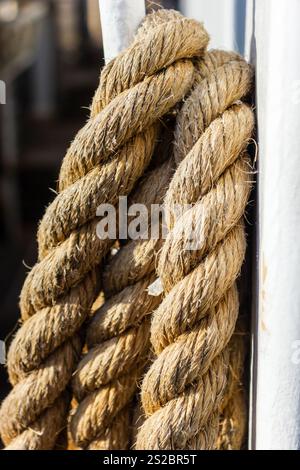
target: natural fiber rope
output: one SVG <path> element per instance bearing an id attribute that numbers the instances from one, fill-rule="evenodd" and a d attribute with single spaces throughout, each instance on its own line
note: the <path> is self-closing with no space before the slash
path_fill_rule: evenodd
<path id="1" fill-rule="evenodd" d="M 242 219 L 251 186 L 248 174 L 248 159 L 243 152 L 251 135 L 253 127 L 253 112 L 248 106 L 238 101 L 250 91 L 252 75 L 250 68 L 246 63 L 224 53 L 213 52 L 207 54 L 199 69 L 198 83 L 185 104 L 178 118 L 176 140 L 178 152 L 176 160 L 179 164 L 166 195 L 165 203 L 170 231 L 160 254 L 158 272 L 167 296 L 154 313 L 151 328 L 151 340 L 157 357 L 144 379 L 142 386 L 142 402 L 147 417 L 138 434 L 137 449 L 186 449 L 191 439 L 198 448 L 214 448 L 218 427 L 218 419 L 211 420 L 218 412 L 226 386 L 227 372 L 226 346 L 233 333 L 238 312 L 238 299 L 235 281 L 243 261 L 245 249 L 245 238 Z M 194 251 L 185 249 L 189 240 L 184 227 L 196 227 L 200 220 L 201 224 L 197 233 L 198 248 Z M 176 221 L 175 204 L 190 204 L 196 203 Z M 198 438 L 204 433 L 208 437 L 205 441 Z"/>
<path id="2" fill-rule="evenodd" d="M 75 367 L 81 344 L 76 334 L 86 317 L 94 298 L 97 281 L 94 270 L 109 249 L 111 241 L 97 239 L 95 212 L 98 205 L 104 202 L 116 203 L 118 196 L 128 194 L 149 163 L 156 140 L 158 119 L 180 101 L 192 84 L 194 68 L 190 58 L 201 55 L 208 41 L 207 34 L 199 23 L 184 18 L 176 12 L 161 11 L 148 17 L 138 33 L 136 39 L 130 48 L 105 67 L 91 107 L 91 115 L 87 123 L 77 135 L 64 158 L 59 177 L 59 194 L 47 210 L 38 231 L 39 260 L 27 277 L 22 290 L 20 304 L 23 323 L 11 346 L 8 357 L 8 370 L 13 389 L 0 408 L 0 431 L 3 442 L 11 448 L 26 449 L 53 448 L 58 432 L 65 425 L 62 396 Z M 128 378 L 119 378 L 115 392 L 104 388 L 94 403 L 95 410 L 101 400 L 113 401 Z M 134 384 L 133 374 L 129 381 Z"/>
<path id="3" fill-rule="evenodd" d="M 240 450 L 244 442 L 247 425 L 247 401 L 245 391 L 243 387 L 243 376 L 247 338 L 245 334 L 245 328 L 242 324 L 240 317 L 237 323 L 235 331 L 229 343 L 229 351 L 230 355 L 228 380 L 223 401 L 221 408 L 219 430 L 217 442 L 217 449 L 222 450 Z"/>
<path id="4" fill-rule="evenodd" d="M 162 245 L 162 238 L 150 238 L 145 239 L 131 240 L 113 257 L 108 265 L 104 267 L 103 278 L 103 284 L 106 294 L 109 296 L 121 290 L 125 287 L 133 284 L 139 280 L 152 273 L 155 269 L 155 265 L 156 255 Z M 162 204 L 165 195 L 173 173 L 174 163 L 173 158 L 169 158 L 168 160 L 145 176 L 143 183 L 139 187 L 135 198 L 129 199 L 129 205 L 134 204 L 138 198 L 138 203 L 146 206 L 150 214 L 152 204 Z"/>
<path id="5" fill-rule="evenodd" d="M 142 322 L 137 331 L 144 336 L 135 337 L 135 344 L 125 341 L 128 335 L 132 335 L 132 328 L 144 316 L 151 312 L 145 285 L 137 283 L 134 295 L 126 286 L 130 285 L 147 275 L 154 269 L 155 250 L 157 244 L 155 240 L 140 240 L 130 242 L 121 249 L 105 270 L 104 281 L 105 290 L 112 294 L 123 288 L 122 296 L 115 296 L 99 310 L 92 322 L 88 331 L 88 337 L 92 345 L 103 341 L 100 347 L 94 347 L 87 355 L 79 366 L 74 382 L 75 393 L 79 396 L 83 389 L 87 394 L 96 389 L 100 390 L 107 379 L 113 387 L 119 373 L 130 373 L 138 357 L 148 350 L 147 333 Z M 103 432 L 102 421 L 95 419 L 100 415 L 104 415 L 110 412 L 114 416 L 118 409 L 108 408 L 108 403 L 99 403 L 100 409 L 97 409 L 97 416 L 93 416 L 94 408 L 84 408 L 84 412 L 79 408 L 71 424 L 74 438 L 79 445 L 99 448 L 99 438 L 92 438 Z M 162 188 L 164 193 L 169 176 L 167 163 L 147 176 L 143 185 L 138 188 L 139 202 L 143 202 L 148 208 L 152 204 L 160 202 L 159 196 Z M 228 305 L 232 318 L 224 328 L 225 341 L 232 333 L 232 325 L 236 321 L 237 309 Z M 122 441 L 112 437 L 114 433 L 114 426 L 105 430 L 116 449 L 122 448 Z M 128 318 L 126 306 L 128 302 L 134 309 L 134 318 Z M 109 334 L 115 339 L 119 335 L 112 349 L 110 340 L 106 340 L 105 334 Z M 216 345 L 208 344 L 207 349 L 215 353 Z M 223 310 L 221 308 L 217 326 L 222 323 Z M 114 368 L 108 378 L 107 370 L 113 362 Z M 120 410 L 117 419 L 112 420 L 113 425 L 123 416 Z M 222 55 L 216 52 L 210 56 L 221 59 Z M 215 443 L 217 432 L 217 426 L 212 430 Z M 130 393 L 127 399 L 127 403 L 131 400 L 132 388 L 130 388 Z M 215 342 L 219 340 L 216 333 L 212 336 Z M 217 327 L 210 324 L 207 328 L 212 330 Z M 108 448 L 105 441 L 101 438 L 101 444 Z M 122 390 L 122 396 L 126 395 L 127 389 Z M 223 59 L 228 59 L 228 55 L 224 54 Z M 118 328 L 122 322 L 122 329 Z M 118 346 L 122 340 L 122 347 Z M 84 401 L 90 401 L 88 397 Z M 208 351 L 208 361 L 210 356 Z"/>
<path id="6" fill-rule="evenodd" d="M 91 449 L 126 449 L 130 444 L 130 434 L 123 415 L 128 415 L 128 407 L 137 389 L 137 377 L 141 375 L 149 354 L 150 346 L 150 328 L 149 315 L 159 304 L 162 298 L 148 295 L 147 289 L 154 280 L 155 257 L 160 240 L 149 240 L 143 243 L 145 258 L 139 250 L 142 240 L 133 240 L 119 250 L 105 270 L 105 279 L 113 295 L 95 314 L 87 330 L 87 342 L 90 349 L 79 364 L 73 380 L 73 391 L 80 404 L 71 420 L 70 427 L 73 440 L 79 446 Z M 131 198 L 130 203 L 143 202 L 150 212 L 152 204 L 161 204 L 171 177 L 172 166 L 168 161 L 152 171 L 145 178 Z M 97 395 L 102 396 L 104 388 L 115 393 L 115 399 L 113 403 L 105 400 L 99 401 L 97 410 L 94 405 L 97 400 Z M 124 378 L 123 389 L 118 389 L 116 385 L 120 378 Z M 134 374 L 138 364 L 138 375 Z M 119 431 L 123 425 L 123 432 Z M 112 284 L 116 289 L 111 289 Z"/>
<path id="7" fill-rule="evenodd" d="M 100 395 L 105 387 L 115 388 L 115 381 L 124 374 L 131 374 L 132 369 L 142 355 L 148 352 L 148 338 L 149 322 L 145 318 L 159 302 L 159 297 L 152 297 L 152 303 L 146 291 L 151 279 L 148 275 L 154 270 L 155 251 L 160 241 L 150 240 L 131 241 L 122 248 L 105 269 L 104 282 L 105 291 L 114 295 L 118 290 L 123 289 L 121 293 L 114 296 L 99 309 L 92 321 L 87 333 L 88 343 L 92 348 L 79 365 L 73 381 L 74 391 L 77 398 L 82 401 L 71 421 L 71 427 L 72 437 L 79 446 L 91 448 L 108 448 L 108 441 L 116 449 L 120 449 L 124 443 L 124 436 L 120 442 L 120 433 L 116 434 L 115 429 L 116 423 L 121 422 L 123 411 L 127 412 L 126 407 L 130 401 L 134 390 L 132 386 L 128 389 L 128 382 L 124 382 L 125 387 L 122 391 L 122 397 L 115 399 L 113 406 L 105 401 L 99 402 L 97 410 L 93 405 L 96 399 L 95 390 Z M 166 189 L 171 174 L 169 161 L 146 176 L 144 182 L 137 190 L 137 195 L 131 202 L 142 202 L 150 209 L 151 204 L 160 203 Z M 146 282 L 141 283 L 137 281 L 143 278 Z M 127 287 L 135 284 L 134 289 Z M 101 436 L 105 431 L 106 439 Z"/>

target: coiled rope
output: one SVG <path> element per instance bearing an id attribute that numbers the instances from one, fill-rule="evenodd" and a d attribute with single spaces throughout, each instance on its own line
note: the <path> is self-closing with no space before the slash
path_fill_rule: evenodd
<path id="1" fill-rule="evenodd" d="M 28 275 L 22 290 L 20 304 L 23 323 L 11 345 L 8 357 L 8 370 L 13 389 L 0 408 L 0 432 L 7 449 L 50 449 L 54 447 L 58 434 L 66 425 L 70 399 L 67 389 L 72 377 L 74 394 L 79 404 L 70 419 L 70 431 L 77 446 L 90 449 L 123 449 L 129 446 L 130 405 L 149 356 L 149 335 L 156 357 L 142 383 L 142 404 L 147 417 L 138 432 L 136 449 L 191 449 L 238 448 L 241 444 L 243 423 L 239 427 L 232 424 L 243 408 L 239 384 L 241 360 L 235 374 L 231 363 L 241 357 L 241 347 L 232 338 L 238 314 L 238 297 L 235 281 L 244 259 L 245 237 L 242 220 L 250 190 L 249 160 L 245 151 L 253 129 L 253 114 L 251 108 L 241 101 L 251 89 L 252 70 L 239 56 L 219 51 L 208 52 L 202 59 L 209 37 L 199 22 L 184 18 L 177 12 L 161 10 L 147 17 L 139 29 L 131 47 L 104 68 L 92 104 L 89 120 L 77 135 L 66 154 L 60 171 L 57 197 L 48 208 L 38 230 L 39 261 Z M 188 94 L 176 120 L 174 156 L 177 168 L 169 186 L 174 165 L 173 157 L 149 173 L 132 194 L 132 200 L 149 206 L 162 200 L 168 185 L 165 204 L 169 233 L 162 246 L 161 240 L 133 241 L 124 246 L 104 269 L 102 280 L 107 300 L 96 313 L 87 330 L 87 345 L 90 350 L 77 365 L 82 347 L 80 330 L 99 291 L 99 265 L 112 247 L 113 240 L 100 240 L 96 233 L 96 208 L 103 203 L 116 204 L 119 196 L 130 194 L 151 160 L 160 130 L 160 119 Z M 154 279 L 155 260 L 159 249 L 158 273 L 166 298 L 149 296 L 147 289 Z M 177 206 L 193 205 L 178 217 Z M 189 250 L 191 232 L 197 245 Z"/>
<path id="2" fill-rule="evenodd" d="M 241 324 L 242 322 L 238 320 L 234 334 L 231 339 L 228 347 L 230 356 L 229 361 L 228 379 L 223 401 L 221 405 L 220 414 L 219 432 L 217 442 L 217 449 L 222 450 L 240 450 L 244 443 L 247 425 L 247 402 L 245 390 L 243 387 L 243 374 L 246 349 L 245 332 L 245 328 Z"/>
<path id="3" fill-rule="evenodd" d="M 65 415 L 68 409 L 68 400 L 64 393 L 76 366 L 81 348 L 81 342 L 77 333 L 87 316 L 97 291 L 97 281 L 96 268 L 110 248 L 112 240 L 101 240 L 97 237 L 95 212 L 98 205 L 105 202 L 116 203 L 119 195 L 128 194 L 149 163 L 153 152 L 158 130 L 158 120 L 183 98 L 193 83 L 194 67 L 190 58 L 201 56 L 208 42 L 208 36 L 200 23 L 184 18 L 176 12 L 163 10 L 145 19 L 131 47 L 104 68 L 91 108 L 90 118 L 74 139 L 63 161 L 59 177 L 58 195 L 48 208 L 38 230 L 39 261 L 29 273 L 22 289 L 20 303 L 23 324 L 13 341 L 8 354 L 8 370 L 13 389 L 2 404 L 0 412 L 0 431 L 3 442 L 11 448 L 22 449 L 48 449 L 54 446 L 58 433 L 65 424 Z"/>
<path id="4" fill-rule="evenodd" d="M 140 429 L 137 438 L 136 449 L 185 449 L 195 445 L 199 449 L 209 449 L 215 447 L 218 430 L 218 415 L 227 382 L 228 353 L 227 345 L 233 333 L 238 313 L 238 297 L 235 282 L 244 258 L 245 248 L 245 236 L 242 220 L 250 190 L 249 161 L 244 151 L 251 136 L 254 124 L 253 113 L 249 106 L 240 101 L 250 91 L 252 79 L 251 69 L 244 61 L 218 51 L 207 54 L 199 67 L 198 83 L 184 105 L 178 118 L 176 136 L 176 159 L 178 166 L 165 198 L 165 207 L 170 231 L 160 253 L 158 271 L 166 296 L 153 315 L 151 327 L 151 341 L 157 357 L 143 380 L 142 389 L 142 402 L 147 418 Z M 190 233 L 185 228 L 196 228 L 197 249 L 187 249 Z M 195 204 L 176 221 L 176 205 Z"/>
<path id="5" fill-rule="evenodd" d="M 112 258 L 112 262 L 106 266 L 104 278 L 110 288 L 107 293 L 114 293 L 95 314 L 87 330 L 87 344 L 90 349 L 79 364 L 73 380 L 73 388 L 75 396 L 80 403 L 70 423 L 72 437 L 78 446 L 91 449 L 124 449 L 130 445 L 128 419 L 125 425 L 124 416 L 128 414 L 129 404 L 137 390 L 137 385 L 149 356 L 150 346 L 150 324 L 149 315 L 159 304 L 162 298 L 149 295 L 147 289 L 154 280 L 155 258 L 161 240 L 152 238 L 148 240 L 132 240 L 126 245 Z M 167 162 L 150 172 L 138 187 L 130 202 L 142 201 L 150 211 L 152 204 L 159 204 L 163 198 L 171 176 L 171 164 Z M 124 428 L 122 433 L 115 431 L 121 428 L 123 422 Z"/>

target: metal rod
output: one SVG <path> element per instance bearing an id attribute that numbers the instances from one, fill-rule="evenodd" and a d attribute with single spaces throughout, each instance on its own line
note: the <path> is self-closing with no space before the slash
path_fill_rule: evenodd
<path id="1" fill-rule="evenodd" d="M 244 33 L 245 11 L 245 0 L 196 0 L 180 0 L 179 5 L 182 12 L 188 17 L 194 18 L 200 21 L 204 22 L 205 27 L 209 31 L 211 38 L 209 48 L 224 48 L 230 50 L 235 50 L 241 53 L 244 51 Z"/>
<path id="2" fill-rule="evenodd" d="M 286 9 L 286 3 L 279 0 L 255 0 L 254 35 L 256 50 L 257 108 L 259 149 L 259 250 L 258 309 L 256 338 L 257 342 L 255 403 L 253 403 L 254 448 L 258 450 L 263 449 L 276 449 L 281 450 L 300 449 L 300 290 L 299 286 L 300 276 L 300 160 L 299 156 L 300 142 L 300 57 L 298 44 L 300 11 L 300 1 L 290 0 Z"/>
<path id="3" fill-rule="evenodd" d="M 105 61 L 107 63 L 115 57 L 127 47 L 131 42 L 138 26 L 145 15 L 145 0 L 99 0 L 99 4 L 101 19 L 101 23 Z"/>

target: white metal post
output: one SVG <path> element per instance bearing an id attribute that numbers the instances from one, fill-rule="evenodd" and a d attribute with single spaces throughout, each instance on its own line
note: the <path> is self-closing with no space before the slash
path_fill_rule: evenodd
<path id="1" fill-rule="evenodd" d="M 237 51 L 243 54 L 244 50 L 245 16 L 246 4 L 246 0 L 189 0 L 180 0 L 180 9 L 186 16 L 191 17 L 203 22 L 211 37 L 210 48 L 218 48 Z"/>
<path id="2" fill-rule="evenodd" d="M 255 59 L 254 55 L 255 55 L 254 30 L 254 0 L 246 0 L 245 15 L 245 22 L 244 45 L 244 55 L 245 59 L 249 62 L 253 62 L 254 64 Z"/>
<path id="3" fill-rule="evenodd" d="M 129 45 L 133 38 L 135 32 L 145 14 L 145 0 L 99 0 L 100 13 L 101 17 L 101 23 L 105 61 L 107 63 L 116 56 Z"/>
<path id="4" fill-rule="evenodd" d="M 286 2 L 279 0 L 255 0 L 254 35 L 256 54 L 257 106 L 259 153 L 259 287 L 257 330 L 257 364 L 255 381 L 256 389 L 253 399 L 253 441 L 255 449 L 300 449 L 300 247 L 300 65 L 299 42 L 300 0 L 292 0 Z"/>

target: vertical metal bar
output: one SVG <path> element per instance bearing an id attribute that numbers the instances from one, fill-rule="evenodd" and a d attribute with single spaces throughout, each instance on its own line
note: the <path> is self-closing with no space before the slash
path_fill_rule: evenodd
<path id="1" fill-rule="evenodd" d="M 244 47 L 244 56 L 247 61 L 250 61 L 255 64 L 255 48 L 254 25 L 254 0 L 246 0 L 245 20 L 245 24 Z"/>
<path id="2" fill-rule="evenodd" d="M 235 0 L 234 9 L 235 16 L 234 19 L 234 41 L 236 46 L 236 50 L 243 55 L 245 51 L 245 38 L 246 16 L 246 0 Z"/>
<path id="3" fill-rule="evenodd" d="M 100 13 L 101 17 L 101 24 L 105 59 L 106 64 L 107 63 L 116 56 L 130 44 L 137 28 L 145 14 L 145 0 L 99 0 Z"/>
<path id="4" fill-rule="evenodd" d="M 203 22 L 211 37 L 210 47 L 215 48 L 219 48 L 236 51 L 242 53 L 244 52 L 244 40 L 245 18 L 245 0 L 196 0 L 180 0 L 179 6 L 181 10 L 186 16 L 191 17 Z"/>
<path id="5" fill-rule="evenodd" d="M 255 0 L 255 27 L 257 94 L 258 137 L 260 150 L 259 163 L 259 288 L 258 296 L 256 400 L 254 404 L 255 436 L 255 449 L 300 449 L 300 291 L 299 287 L 300 273 L 300 133 L 300 59 L 298 43 L 300 14 L 300 1 L 290 0 L 288 6 L 281 0 Z"/>
<path id="6" fill-rule="evenodd" d="M 251 349 L 250 372 L 249 402 L 248 445 L 249 450 L 253 450 L 255 447 L 256 425 L 256 396 L 257 386 L 256 382 L 257 378 L 257 327 L 258 297 L 258 267 L 257 263 L 259 242 L 257 230 L 258 224 L 255 224 L 253 232 L 252 232 L 254 236 L 252 254 L 252 282 L 252 303 L 251 308 L 252 312 L 251 331 Z M 246 0 L 246 7 L 245 29 L 244 44 L 244 56 L 246 60 L 252 63 L 255 68 L 256 62 L 256 53 L 254 19 L 254 0 Z M 258 204 L 256 204 L 255 210 L 256 222 L 259 218 L 259 209 Z M 255 188 L 255 195 L 257 195 L 257 188 Z"/>

